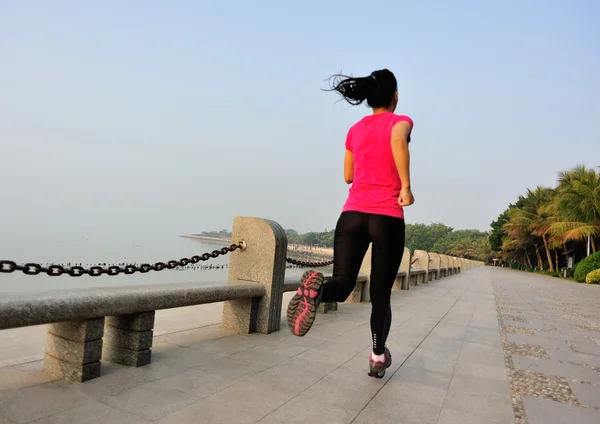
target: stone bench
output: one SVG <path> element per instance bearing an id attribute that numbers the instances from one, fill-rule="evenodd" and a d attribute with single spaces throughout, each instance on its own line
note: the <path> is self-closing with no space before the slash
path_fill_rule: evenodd
<path id="1" fill-rule="evenodd" d="M 58 290 L 20 294 L 6 293 L 0 299 L 0 329 L 48 324 L 43 368 L 51 375 L 73 381 L 85 381 L 100 376 L 100 359 L 135 367 L 150 364 L 155 311 L 209 303 L 242 300 L 255 305 L 266 293 L 265 287 L 258 283 L 243 281 L 233 281 L 227 284 L 209 286 L 205 283 L 175 284 L 161 284 L 140 286 L 89 288 Z M 253 308 L 247 308 L 244 312 L 240 310 L 223 315 L 223 327 L 242 333 L 251 332 L 256 326 Z"/>

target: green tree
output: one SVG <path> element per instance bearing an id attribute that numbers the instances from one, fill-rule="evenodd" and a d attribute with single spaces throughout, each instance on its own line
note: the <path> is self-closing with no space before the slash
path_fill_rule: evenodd
<path id="1" fill-rule="evenodd" d="M 506 232 L 501 228 L 509 221 L 508 213 L 508 209 L 499 215 L 497 219 L 491 223 L 492 230 L 489 238 L 490 246 L 493 251 L 500 252 L 502 249 L 502 245 L 506 236 Z"/>
<path id="2" fill-rule="evenodd" d="M 465 243 L 476 240 L 482 238 L 486 239 L 489 237 L 489 233 L 476 230 L 457 230 L 447 234 L 436 242 L 431 249 L 432 252 L 445 254 L 450 251 L 453 245 L 459 240 L 461 240 Z"/>
<path id="3" fill-rule="evenodd" d="M 410 224 L 406 226 L 405 238 L 407 247 L 411 250 L 423 250 L 429 252 L 437 241 L 453 231 L 454 230 L 450 227 L 440 223 L 435 223 L 428 225 L 418 223 L 416 224 Z"/>

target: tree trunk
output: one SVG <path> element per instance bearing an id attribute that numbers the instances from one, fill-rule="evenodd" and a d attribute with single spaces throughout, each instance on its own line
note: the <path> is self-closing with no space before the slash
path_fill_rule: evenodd
<path id="1" fill-rule="evenodd" d="M 526 249 L 524 249 L 525 255 L 524 254 L 526 262 L 524 264 L 525 267 L 531 269 L 533 268 L 529 255 Z"/>
<path id="2" fill-rule="evenodd" d="M 559 259 L 558 250 L 555 249 L 554 251 L 555 253 L 555 262 L 556 260 L 555 268 L 558 273 L 559 267 Z"/>
<path id="3" fill-rule="evenodd" d="M 597 248 L 596 243 L 594 237 L 592 237 L 591 240 L 592 248 L 592 252 L 595 253 L 597 252 Z"/>
<path id="4" fill-rule="evenodd" d="M 538 267 L 540 271 L 543 271 L 543 263 L 539 250 L 539 249 L 536 245 L 536 254 L 538 261 Z"/>
<path id="5" fill-rule="evenodd" d="M 554 268 L 552 259 L 550 251 L 547 240 L 545 235 L 542 236 L 546 253 L 548 261 L 549 266 L 549 270 L 550 272 L 554 272 Z"/>

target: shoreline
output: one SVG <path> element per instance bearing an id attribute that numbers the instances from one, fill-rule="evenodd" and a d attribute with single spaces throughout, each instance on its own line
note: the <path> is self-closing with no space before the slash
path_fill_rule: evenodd
<path id="1" fill-rule="evenodd" d="M 231 244 L 231 238 L 216 237 L 197 235 L 193 235 L 189 234 L 191 235 L 182 235 L 179 237 L 186 238 L 196 239 L 200 240 L 214 242 L 220 242 L 224 243 Z"/>
<path id="2" fill-rule="evenodd" d="M 318 247 L 289 243 L 288 246 L 288 251 L 290 255 L 303 256 L 310 256 L 316 258 L 329 260 L 333 258 L 333 248 L 323 247 Z M 200 240 L 210 242 L 217 242 L 231 244 L 232 242 L 231 238 L 217 237 L 197 235 L 193 235 L 181 235 L 180 237 Z"/>

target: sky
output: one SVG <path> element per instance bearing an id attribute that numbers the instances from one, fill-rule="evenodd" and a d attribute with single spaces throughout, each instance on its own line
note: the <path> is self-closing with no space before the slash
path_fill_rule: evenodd
<path id="1" fill-rule="evenodd" d="M 415 204 L 405 210 L 407 224 L 441 222 L 453 227 L 484 230 L 520 194 L 537 185 L 555 185 L 558 172 L 582 163 L 592 167 L 600 166 L 600 24 L 600 1 L 377 1 L 219 1 L 32 1 L 2 0 L 0 8 L 0 240 L 16 239 L 21 234 L 59 235 L 88 234 L 100 236 L 182 234 L 230 228 L 237 215 L 268 218 L 301 232 L 333 229 L 349 189 L 343 179 L 344 140 L 349 127 L 371 111 L 365 106 L 352 107 L 325 89 L 327 77 L 339 71 L 361 77 L 383 67 L 394 71 L 399 83 L 399 106 L 395 112 L 411 116 L 415 123 L 411 145 L 411 175 Z"/>

